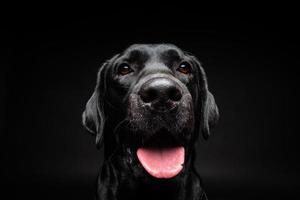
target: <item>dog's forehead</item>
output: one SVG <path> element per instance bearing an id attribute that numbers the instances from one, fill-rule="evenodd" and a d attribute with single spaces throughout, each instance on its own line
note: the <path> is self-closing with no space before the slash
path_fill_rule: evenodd
<path id="1" fill-rule="evenodd" d="M 126 49 L 123 53 L 123 55 L 127 55 L 126 56 L 129 61 L 135 61 L 139 60 L 144 62 L 152 60 L 157 60 L 155 61 L 164 60 L 177 60 L 181 58 L 184 54 L 183 51 L 174 45 L 170 44 L 135 44 Z"/>

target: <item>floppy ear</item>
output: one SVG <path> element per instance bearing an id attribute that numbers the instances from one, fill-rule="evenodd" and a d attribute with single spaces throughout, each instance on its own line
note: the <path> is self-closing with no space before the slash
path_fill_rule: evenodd
<path id="1" fill-rule="evenodd" d="M 208 138 L 210 134 L 210 128 L 214 127 L 218 121 L 219 117 L 219 113 L 218 108 L 215 102 L 213 95 L 207 90 L 207 93 L 206 98 L 203 103 L 203 110 L 201 122 L 202 126 L 201 126 L 204 139 L 208 139 Z"/>
<path id="2" fill-rule="evenodd" d="M 108 65 L 107 61 L 101 67 L 98 72 L 97 79 L 97 83 L 94 91 L 87 103 L 86 106 L 85 110 L 82 115 L 82 122 L 84 126 L 88 131 L 94 135 L 96 135 L 96 144 L 98 148 L 100 147 L 102 143 L 103 137 L 105 118 L 103 107 L 104 100 L 105 86 L 105 71 L 106 65 Z"/>
<path id="3" fill-rule="evenodd" d="M 205 72 L 201 65 L 201 64 L 194 56 L 193 59 L 198 69 L 198 82 L 197 84 L 198 90 L 196 99 L 197 105 L 201 107 L 197 109 L 201 115 L 196 117 L 200 118 L 200 121 L 198 131 L 202 132 L 204 139 L 208 139 L 208 138 L 210 134 L 210 130 L 218 121 L 219 117 L 219 113 L 218 108 L 215 102 L 214 97 L 210 92 L 208 88 L 207 80 Z"/>

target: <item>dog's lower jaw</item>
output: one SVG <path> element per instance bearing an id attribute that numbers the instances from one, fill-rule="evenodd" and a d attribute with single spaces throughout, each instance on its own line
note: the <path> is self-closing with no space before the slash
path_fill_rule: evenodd
<path id="1" fill-rule="evenodd" d="M 141 199 L 146 200 L 150 199 L 163 200 L 169 199 L 176 200 L 203 200 L 207 199 L 205 193 L 200 184 L 200 179 L 197 173 L 194 169 L 191 157 L 185 164 L 185 170 L 177 176 L 170 179 L 156 179 L 148 174 L 141 168 L 133 157 L 128 157 L 124 158 L 124 156 L 132 153 L 127 149 L 123 149 L 123 151 L 114 155 L 108 160 L 104 162 L 97 183 L 97 192 L 96 194 L 97 200 L 124 200 L 131 199 L 129 200 Z"/>

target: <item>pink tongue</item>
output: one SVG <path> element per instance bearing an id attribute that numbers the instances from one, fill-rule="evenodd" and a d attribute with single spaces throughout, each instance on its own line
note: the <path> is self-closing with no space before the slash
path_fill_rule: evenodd
<path id="1" fill-rule="evenodd" d="M 142 165 L 147 172 L 151 175 L 157 178 L 171 178 L 177 175 L 181 171 L 183 167 L 184 159 L 185 152 L 184 147 L 180 146 L 181 147 L 163 148 L 139 148 L 137 151 L 137 156 Z"/>

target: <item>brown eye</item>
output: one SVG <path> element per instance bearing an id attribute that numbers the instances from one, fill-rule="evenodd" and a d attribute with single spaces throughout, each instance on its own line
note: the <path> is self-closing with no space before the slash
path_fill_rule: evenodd
<path id="1" fill-rule="evenodd" d="M 124 63 L 122 64 L 118 67 L 118 74 L 121 75 L 126 75 L 132 72 L 133 72 L 133 71 L 128 64 Z"/>
<path id="2" fill-rule="evenodd" d="M 177 70 L 182 73 L 187 74 L 191 73 L 191 68 L 190 64 L 186 62 L 182 62 L 179 66 Z"/>

